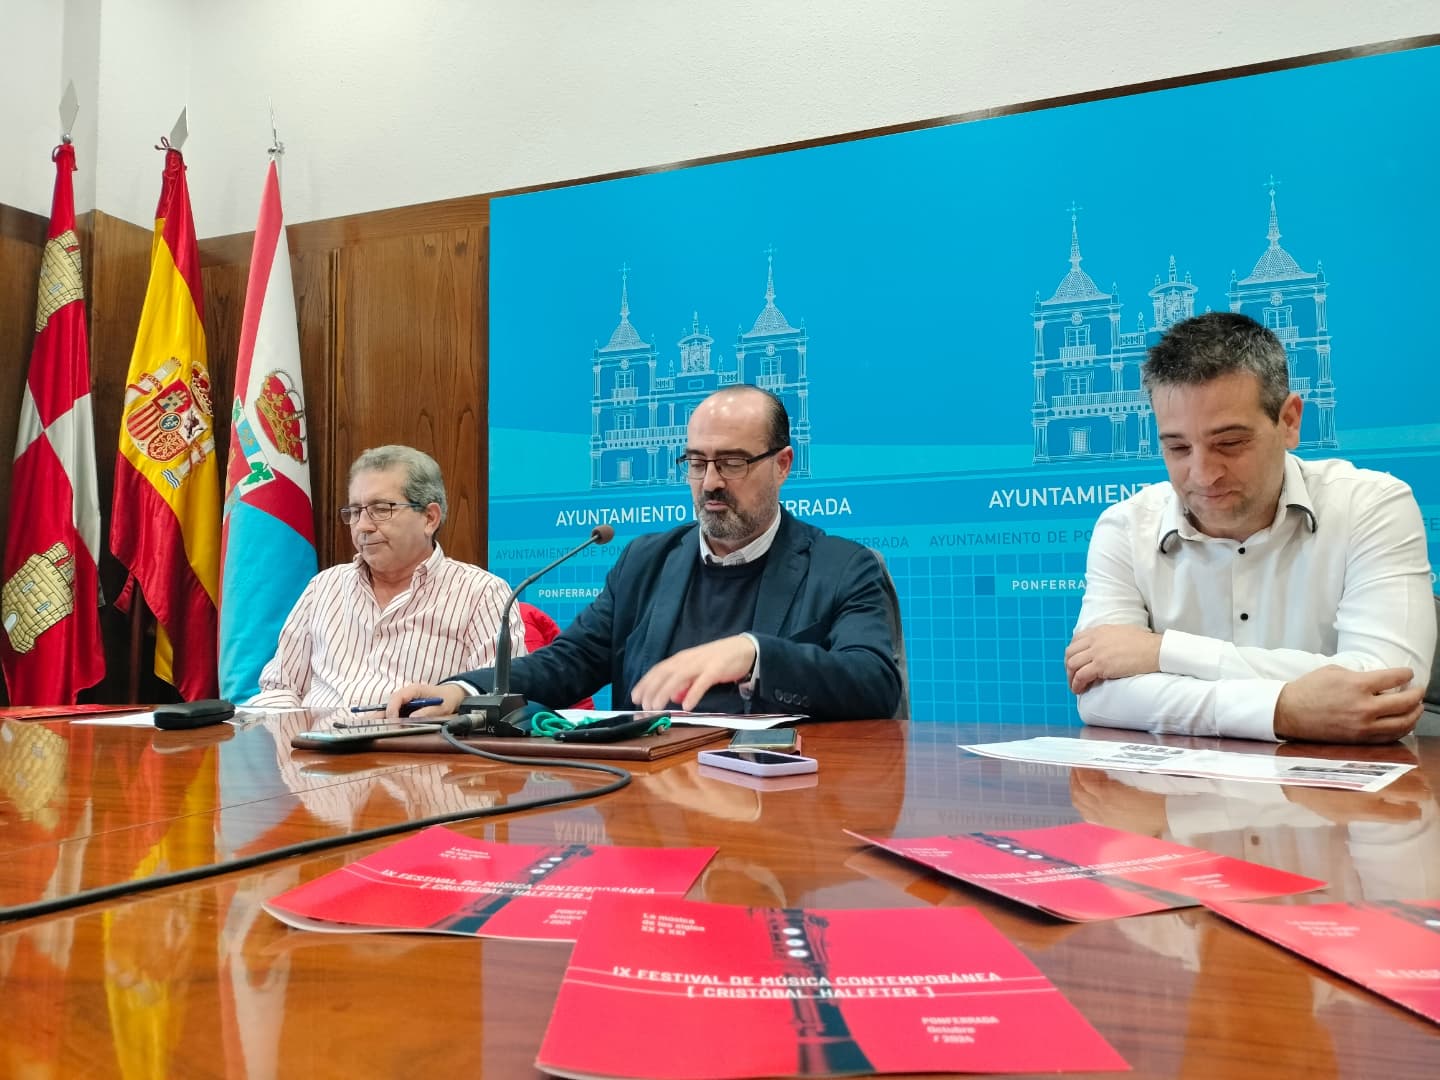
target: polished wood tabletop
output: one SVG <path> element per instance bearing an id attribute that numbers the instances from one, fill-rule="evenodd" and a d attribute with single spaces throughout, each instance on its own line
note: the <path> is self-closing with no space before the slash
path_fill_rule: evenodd
<path id="1" fill-rule="evenodd" d="M 1419 767 L 1377 794 L 1065 769 L 976 758 L 957 744 L 1047 735 L 1135 739 L 1134 733 L 1037 725 L 871 722 L 806 726 L 804 750 L 821 761 L 818 775 L 764 791 L 697 765 L 694 751 L 635 767 L 631 786 L 591 802 L 524 812 L 504 809 L 537 797 L 598 786 L 609 778 L 556 766 L 511 766 L 458 755 L 320 754 L 291 750 L 288 739 L 313 720 L 294 714 L 181 734 L 128 726 L 0 721 L 0 902 L 5 908 L 178 869 L 234 860 L 296 842 L 470 808 L 502 812 L 449 827 L 494 841 L 718 847 L 689 898 L 754 906 L 858 907 L 975 906 L 1020 947 L 1143 1077 L 1434 1077 L 1440 1074 L 1440 1027 L 1197 908 L 1099 923 L 1067 924 L 864 846 L 843 832 L 917 836 L 1090 821 L 1183 842 L 1324 879 L 1329 887 L 1296 900 L 1440 899 L 1440 731 L 1382 748 L 1286 747 L 1204 740 L 1195 743 L 1250 752 L 1413 761 Z M 529 1077 L 570 946 L 415 934 L 324 934 L 289 929 L 261 910 L 261 901 L 395 841 L 368 842 L 37 918 L 0 923 L 0 977 L 7 1022 L 0 1029 L 0 1077 L 29 1077 Z"/>

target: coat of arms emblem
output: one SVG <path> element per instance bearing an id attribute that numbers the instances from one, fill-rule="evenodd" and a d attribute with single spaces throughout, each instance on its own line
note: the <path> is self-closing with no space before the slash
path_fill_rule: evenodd
<path id="1" fill-rule="evenodd" d="M 30 555 L 0 590 L 0 618 L 13 650 L 22 655 L 31 651 L 42 633 L 71 614 L 73 607 L 74 556 L 63 542 L 57 542 L 44 552 Z"/>
<path id="2" fill-rule="evenodd" d="M 193 369 L 188 383 L 181 376 L 181 362 L 173 356 L 153 372 L 145 372 L 136 383 L 127 386 L 124 405 L 126 429 L 143 455 L 167 467 L 163 474 L 172 487 L 178 487 L 188 473 L 214 451 L 213 404 L 209 378 L 202 368 Z"/>

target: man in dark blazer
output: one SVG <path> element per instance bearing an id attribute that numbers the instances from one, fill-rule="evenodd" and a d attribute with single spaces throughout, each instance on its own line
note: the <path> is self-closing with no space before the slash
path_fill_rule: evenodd
<path id="1" fill-rule="evenodd" d="M 558 705 L 583 698 L 610 683 L 615 708 L 805 713 L 817 719 L 890 717 L 896 710 L 902 687 L 883 567 L 874 552 L 799 521 L 781 507 L 778 493 L 793 464 L 788 415 L 777 397 L 752 386 L 721 389 L 698 405 L 690 419 L 680 468 L 689 478 L 698 524 L 636 538 L 619 556 L 601 593 L 552 644 L 512 664 L 510 688 L 533 701 Z M 417 711 L 416 716 L 451 714 L 464 696 L 491 687 L 490 670 L 463 673 L 438 685 L 410 684 L 391 696 L 386 714 L 397 716 L 402 703 L 416 697 L 440 697 L 445 704 Z"/>

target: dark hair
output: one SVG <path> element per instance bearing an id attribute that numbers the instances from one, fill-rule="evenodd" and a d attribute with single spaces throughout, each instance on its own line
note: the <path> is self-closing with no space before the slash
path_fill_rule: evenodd
<path id="1" fill-rule="evenodd" d="M 789 446 L 791 441 L 790 420 L 782 400 L 772 392 L 749 384 L 741 384 L 723 388 L 713 393 L 710 397 L 731 396 L 741 394 L 757 394 L 766 399 L 769 416 L 769 433 L 767 450 L 780 450 Z"/>
<path id="2" fill-rule="evenodd" d="M 1284 347 L 1272 332 L 1248 316 L 1232 312 L 1208 312 L 1173 325 L 1150 350 L 1142 369 L 1143 385 L 1153 398 L 1156 387 L 1203 384 L 1232 373 L 1245 372 L 1255 376 L 1259 384 L 1260 405 L 1271 420 L 1278 420 L 1281 408 L 1289 394 L 1288 365 Z"/>

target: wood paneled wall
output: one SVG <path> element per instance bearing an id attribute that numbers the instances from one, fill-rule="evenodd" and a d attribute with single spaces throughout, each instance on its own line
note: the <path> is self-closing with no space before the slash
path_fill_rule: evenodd
<path id="1" fill-rule="evenodd" d="M 450 506 L 440 537 L 448 555 L 484 565 L 487 550 L 488 372 L 487 278 L 489 198 L 477 196 L 296 225 L 288 229 L 307 407 L 307 430 L 320 564 L 327 567 L 353 556 L 348 533 L 335 514 L 347 494 L 349 463 L 365 448 L 386 443 L 407 443 L 435 456 L 444 473 Z M 116 596 L 124 574 L 108 552 L 108 532 L 121 402 L 148 278 L 151 231 L 96 211 L 81 224 L 90 311 L 91 359 L 101 509 L 103 521 L 101 581 L 107 597 Z M 11 451 L 32 339 L 36 281 L 46 226 L 44 218 L 0 206 L 0 517 L 8 519 Z M 253 235 L 238 234 L 200 242 L 207 348 L 215 390 L 217 448 L 228 447 L 229 416 Z M 119 701 L 127 694 L 129 632 L 126 620 L 110 608 L 104 616 L 108 677 L 85 699 Z M 140 690 L 147 701 L 173 698 L 173 690 L 147 679 Z"/>
<path id="2" fill-rule="evenodd" d="M 387 443 L 410 444 L 432 455 L 442 467 L 450 510 L 439 537 L 449 555 L 484 566 L 487 557 L 488 379 L 487 271 L 489 199 L 479 196 L 302 224 L 288 228 L 301 346 L 318 541 L 322 567 L 348 560 L 353 554 L 348 531 L 339 524 L 336 512 L 347 496 L 349 465 L 363 449 Z M 208 344 L 218 390 L 217 412 L 228 418 L 252 235 L 240 234 L 201 242 Z"/>

